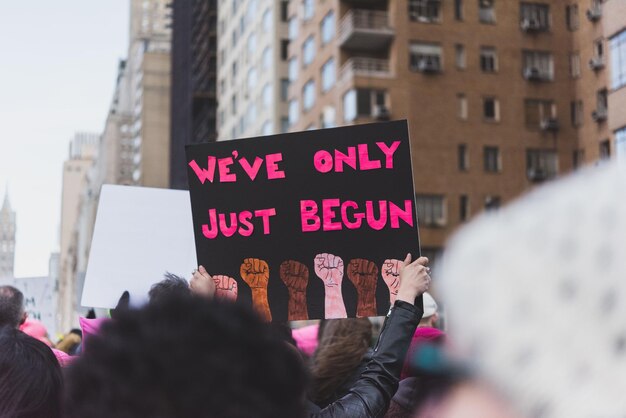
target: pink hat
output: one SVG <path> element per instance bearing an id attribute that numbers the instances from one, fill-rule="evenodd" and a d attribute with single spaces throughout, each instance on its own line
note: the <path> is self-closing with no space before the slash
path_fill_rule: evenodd
<path id="1" fill-rule="evenodd" d="M 445 338 L 445 333 L 438 329 L 430 327 L 418 327 L 415 332 L 412 338 L 411 344 L 409 348 L 401 374 L 400 380 L 411 376 L 410 365 L 408 360 L 412 357 L 412 355 L 419 346 L 425 343 L 431 342 L 435 342 L 444 338 Z"/>
<path id="2" fill-rule="evenodd" d="M 19 327 L 20 331 L 21 331 L 30 336 L 41 341 L 50 347 L 53 346 L 51 342 L 48 338 L 48 333 L 46 327 L 39 321 L 33 319 L 27 318 L 25 322 Z"/>
<path id="3" fill-rule="evenodd" d="M 292 332 L 292 336 L 296 342 L 297 346 L 300 351 L 308 356 L 312 356 L 317 347 L 318 343 L 317 335 L 318 337 L 319 324 L 315 324 L 291 330 Z"/>

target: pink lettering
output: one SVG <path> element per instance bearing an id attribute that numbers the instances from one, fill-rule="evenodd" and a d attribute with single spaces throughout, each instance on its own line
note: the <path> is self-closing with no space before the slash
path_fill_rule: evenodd
<path id="1" fill-rule="evenodd" d="M 344 172 L 344 163 L 356 171 L 357 160 L 356 151 L 356 147 L 348 147 L 348 154 L 344 154 L 338 150 L 335 150 L 335 172 Z"/>
<path id="2" fill-rule="evenodd" d="M 400 141 L 394 141 L 389 148 L 384 142 L 377 142 L 376 144 L 386 156 L 385 168 L 389 169 L 393 169 L 393 156 L 400 144 Z"/>
<path id="3" fill-rule="evenodd" d="M 375 218 L 372 201 L 366 201 L 366 215 L 367 221 L 370 227 L 376 230 L 382 230 L 386 224 L 387 220 L 387 201 L 381 200 L 379 203 L 379 219 Z"/>
<path id="4" fill-rule="evenodd" d="M 202 231 L 204 236 L 209 239 L 213 239 L 217 236 L 218 232 L 216 209 L 209 209 L 209 217 L 210 227 L 207 223 L 202 225 Z"/>
<path id="5" fill-rule="evenodd" d="M 237 214 L 232 212 L 230 214 L 230 226 L 227 226 L 226 223 L 225 214 L 219 214 L 219 221 L 220 229 L 224 236 L 228 237 L 233 236 L 237 229 Z"/>
<path id="6" fill-rule="evenodd" d="M 361 170 L 368 170 L 377 169 L 381 168 L 381 162 L 377 160 L 369 160 L 368 145 L 366 144 L 359 144 L 358 147 L 359 161 L 359 165 Z"/>
<path id="7" fill-rule="evenodd" d="M 365 215 L 362 213 L 353 213 L 354 221 L 349 221 L 347 211 L 349 207 L 354 210 L 358 209 L 357 203 L 349 200 L 344 202 L 341 206 L 341 212 L 342 220 L 348 229 L 357 229 L 361 227 L 362 221 Z"/>
<path id="8" fill-rule="evenodd" d="M 413 226 L 413 217 L 412 200 L 404 200 L 404 211 L 398 206 L 391 202 L 389 202 L 389 210 L 390 224 L 392 228 L 399 228 L 399 219 L 401 219 L 410 226 Z"/>
<path id="9" fill-rule="evenodd" d="M 197 164 L 195 160 L 189 161 L 189 166 L 191 167 L 198 178 L 203 185 L 206 180 L 208 180 L 212 183 L 214 179 L 216 160 L 214 156 L 208 156 L 208 165 L 207 169 L 203 169 Z"/>
<path id="10" fill-rule="evenodd" d="M 266 155 L 266 164 L 268 179 L 272 179 L 285 178 L 285 173 L 278 168 L 278 162 L 282 161 L 282 153 L 276 153 L 272 154 Z"/>
<path id="11" fill-rule="evenodd" d="M 327 173 L 332 170 L 333 166 L 333 161 L 332 156 L 329 152 L 324 150 L 320 150 L 315 153 L 314 158 L 314 165 L 317 171 L 323 173 Z"/>
<path id="12" fill-rule="evenodd" d="M 238 231 L 240 235 L 247 237 L 252 235 L 254 227 L 250 221 L 253 215 L 250 211 L 242 211 L 239 215 L 239 222 L 240 226 Z"/>
<path id="13" fill-rule="evenodd" d="M 251 180 L 255 179 L 263 163 L 263 159 L 259 157 L 256 157 L 252 166 L 246 159 L 242 157 L 239 162 L 242 167 Z"/>
<path id="14" fill-rule="evenodd" d="M 233 160 L 231 156 L 226 158 L 222 158 L 218 160 L 218 165 L 220 177 L 220 182 L 236 182 L 236 175 L 231 173 L 229 166 L 233 164 Z"/>
<path id="15" fill-rule="evenodd" d="M 318 208 L 318 206 L 316 202 L 312 200 L 301 200 L 300 204 L 301 214 L 301 224 L 303 232 L 312 232 L 320 230 L 320 218 L 316 215 Z"/>
<path id="16" fill-rule="evenodd" d="M 338 208 L 340 205 L 340 199 L 323 199 L 322 202 L 323 228 L 324 231 L 342 230 L 342 226 L 341 222 L 333 222 L 336 215 L 334 208 Z"/>
<path id="17" fill-rule="evenodd" d="M 263 221 L 263 232 L 265 235 L 270 234 L 270 222 L 269 217 L 272 216 L 276 215 L 276 209 L 274 208 L 269 208 L 271 209 L 266 209 L 256 210 L 255 212 L 255 216 L 257 217 L 261 217 Z"/>

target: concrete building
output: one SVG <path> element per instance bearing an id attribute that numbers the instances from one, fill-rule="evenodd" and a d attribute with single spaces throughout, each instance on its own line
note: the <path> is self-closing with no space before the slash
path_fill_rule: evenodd
<path id="1" fill-rule="evenodd" d="M 215 141 L 217 137 L 216 125 L 217 109 L 216 89 L 217 81 L 217 0 L 192 0 L 172 2 L 172 39 L 171 134 L 170 159 L 170 187 L 176 189 L 187 189 L 187 166 L 185 154 L 185 145 L 190 144 Z"/>
<path id="2" fill-rule="evenodd" d="M 607 41 L 609 82 L 607 87 L 608 91 L 608 128 L 614 138 L 612 150 L 621 161 L 626 161 L 626 2 L 622 0 L 607 0 L 603 5 L 603 17 L 604 37 Z"/>
<path id="3" fill-rule="evenodd" d="M 16 214 L 12 209 L 10 204 L 8 192 L 8 186 L 4 197 L 2 208 L 0 210 L 0 277 L 13 277 L 14 273 L 15 247 L 16 225 Z"/>
<path id="4" fill-rule="evenodd" d="M 259 0 L 237 0 L 230 2 L 220 0 L 218 11 L 218 97 L 218 140 L 222 140 L 286 132 L 288 128 L 287 90 L 288 86 L 287 48 L 289 41 L 287 18 L 287 1 Z"/>
<path id="5" fill-rule="evenodd" d="M 289 90 L 290 129 L 294 131 L 406 118 L 409 122 L 422 247 L 426 255 L 433 257 L 441 250 L 446 239 L 455 228 L 483 210 L 497 208 L 536 184 L 567 172 L 584 163 L 592 163 L 609 155 L 611 132 L 615 111 L 624 113 L 617 92 L 610 94 L 607 114 L 607 71 L 604 65 L 607 46 L 603 8 L 623 8 L 623 0 L 593 1 L 544 0 L 539 2 L 479 0 L 304 0 L 289 3 L 289 15 L 292 37 L 288 48 L 291 79 Z M 616 28 L 622 27 L 626 21 L 620 18 Z"/>
<path id="6" fill-rule="evenodd" d="M 58 329 L 68 329 L 77 323 L 77 311 L 79 307 L 76 303 L 75 289 L 76 283 L 77 234 L 76 227 L 81 208 L 81 196 L 86 186 L 88 172 L 92 167 L 96 158 L 99 145 L 100 135 L 91 133 L 77 133 L 70 143 L 68 160 L 63 164 L 61 222 L 59 264 L 59 290 L 58 294 L 59 320 Z"/>

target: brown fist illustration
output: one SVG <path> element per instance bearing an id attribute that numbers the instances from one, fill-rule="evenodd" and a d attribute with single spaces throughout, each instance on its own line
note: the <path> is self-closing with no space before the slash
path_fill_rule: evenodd
<path id="1" fill-rule="evenodd" d="M 281 279 L 289 290 L 288 320 L 304 320 L 308 319 L 308 312 L 306 300 L 306 289 L 308 284 L 309 272 L 308 267 L 298 261 L 288 260 L 280 264 L 280 275 Z"/>
<path id="2" fill-rule="evenodd" d="M 237 283 L 235 279 L 231 277 L 224 275 L 214 275 L 213 280 L 215 284 L 216 290 L 215 294 L 216 298 L 233 301 L 237 299 L 238 292 Z"/>
<path id="3" fill-rule="evenodd" d="M 353 284 L 357 290 L 358 297 L 357 306 L 357 317 L 377 316 L 375 295 L 378 276 L 378 268 L 374 262 L 364 259 L 352 259 L 347 268 L 347 274 L 349 279 Z"/>
<path id="4" fill-rule="evenodd" d="M 240 268 L 240 273 L 242 278 L 252 290 L 252 302 L 253 306 L 259 315 L 267 321 L 271 321 L 272 318 L 267 297 L 267 288 L 269 280 L 269 268 L 266 261 L 256 258 L 245 258 Z"/>
<path id="5" fill-rule="evenodd" d="M 390 297 L 390 304 L 393 305 L 396 299 L 398 292 L 400 284 L 400 268 L 402 265 L 402 261 L 397 259 L 386 259 L 383 264 L 381 273 L 384 281 L 389 289 Z"/>

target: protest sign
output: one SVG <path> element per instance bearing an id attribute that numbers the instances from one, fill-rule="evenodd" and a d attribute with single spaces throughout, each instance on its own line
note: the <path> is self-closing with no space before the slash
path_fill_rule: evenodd
<path id="1" fill-rule="evenodd" d="M 169 190 L 139 187 L 104 185 L 101 192 L 94 232 L 84 285 L 81 304 L 86 307 L 111 308 L 115 307 L 122 293 L 127 290 L 131 297 L 131 303 L 136 305 L 145 301 L 151 285 L 162 280 L 164 273 L 170 272 L 188 279 L 197 264 L 195 255 L 189 195 L 187 191 Z"/>
<path id="2" fill-rule="evenodd" d="M 407 121 L 389 122 L 187 146 L 188 173 L 198 262 L 217 278 L 218 292 L 249 303 L 267 320 L 293 320 L 384 315 L 397 294 L 399 261 L 410 251 L 415 258 L 420 254 Z"/>
<path id="3" fill-rule="evenodd" d="M 58 294 L 55 290 L 54 280 L 49 277 L 24 277 L 16 278 L 10 277 L 0 278 L 0 285 L 10 285 L 20 290 L 24 296 L 24 306 L 29 318 L 33 320 L 40 321 L 45 327 L 51 337 L 54 337 L 56 333 L 56 321 L 55 314 L 57 310 L 57 302 Z"/>

